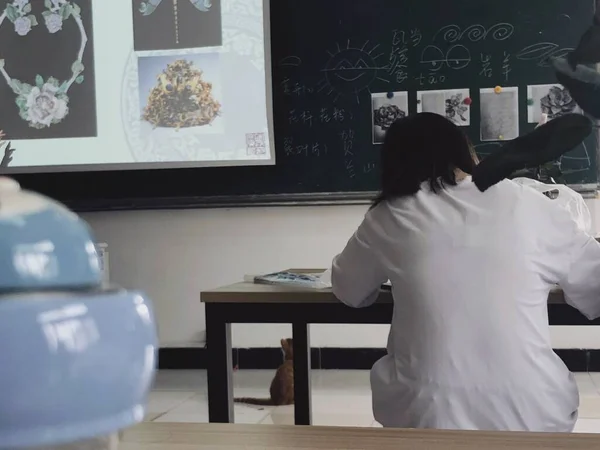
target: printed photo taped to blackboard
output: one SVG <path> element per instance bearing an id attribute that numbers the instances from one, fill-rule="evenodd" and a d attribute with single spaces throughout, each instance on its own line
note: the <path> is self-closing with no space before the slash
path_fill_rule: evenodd
<path id="1" fill-rule="evenodd" d="M 385 134 L 393 122 L 408 115 L 408 92 L 403 91 L 398 92 L 382 93 L 375 93 L 371 94 L 372 112 L 372 135 L 374 144 L 382 144 L 385 138 Z"/>
<path id="2" fill-rule="evenodd" d="M 439 114 L 451 121 L 458 126 L 470 126 L 470 89 L 452 89 L 450 90 L 439 90 L 417 91 L 417 112 L 427 112 Z"/>

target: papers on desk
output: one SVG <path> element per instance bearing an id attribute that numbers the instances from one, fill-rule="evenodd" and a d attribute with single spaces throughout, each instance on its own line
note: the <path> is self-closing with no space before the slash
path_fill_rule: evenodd
<path id="1" fill-rule="evenodd" d="M 287 271 L 277 272 L 265 275 L 254 276 L 245 278 L 245 281 L 260 284 L 278 285 L 310 289 L 327 289 L 332 287 L 331 278 L 331 270 L 329 269 L 322 273 L 309 274 L 303 273 L 298 273 Z M 391 283 L 389 280 L 382 284 L 381 288 L 385 290 L 391 290 Z"/>
<path id="2" fill-rule="evenodd" d="M 254 277 L 254 283 L 261 284 L 280 285 L 308 289 L 326 289 L 331 287 L 330 277 L 322 276 L 326 274 L 307 274 L 284 271 Z"/>

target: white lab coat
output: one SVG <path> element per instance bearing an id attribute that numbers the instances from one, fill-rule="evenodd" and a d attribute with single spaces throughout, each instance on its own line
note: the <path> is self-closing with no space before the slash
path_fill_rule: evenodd
<path id="1" fill-rule="evenodd" d="M 546 184 L 530 178 L 519 177 L 512 180 L 518 184 L 530 187 L 541 193 L 552 190 L 556 190 L 560 193 L 557 198 L 553 200 L 555 204 L 567 210 L 580 229 L 588 233 L 592 233 L 592 223 L 590 211 L 581 195 L 572 189 L 565 185 L 559 184 Z"/>
<path id="2" fill-rule="evenodd" d="M 560 284 L 569 303 L 591 319 L 600 316 L 600 244 L 578 227 L 567 211 L 533 189 L 505 180 L 481 194 L 469 177 L 457 185 L 435 195 L 425 183 L 417 195 L 382 203 L 368 213 L 342 253 L 333 260 L 331 277 L 334 294 L 343 302 L 352 307 L 365 307 L 376 301 L 381 283 L 389 279 L 393 285 L 394 309 L 386 355 L 374 365 L 371 374 L 374 416 L 385 427 L 569 432 L 574 428 L 579 401 L 578 390 L 572 375 L 552 349 L 547 316 L 547 297 L 553 285 Z"/>

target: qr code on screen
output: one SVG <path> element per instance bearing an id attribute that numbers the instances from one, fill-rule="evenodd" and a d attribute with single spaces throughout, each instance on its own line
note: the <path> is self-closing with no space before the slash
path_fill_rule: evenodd
<path id="1" fill-rule="evenodd" d="M 255 156 L 256 155 L 262 155 L 266 154 L 266 150 L 265 133 L 246 133 L 246 140 L 247 154 Z"/>

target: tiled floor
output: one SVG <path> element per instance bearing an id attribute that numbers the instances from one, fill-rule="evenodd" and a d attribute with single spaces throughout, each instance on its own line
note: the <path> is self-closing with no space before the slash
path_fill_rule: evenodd
<path id="1" fill-rule="evenodd" d="M 371 410 L 371 400 L 368 371 L 312 371 L 312 380 L 313 424 L 318 425 L 345 426 L 379 426 L 375 423 Z M 146 420 L 161 422 L 208 422 L 206 371 L 160 371 L 155 382 L 155 387 L 150 396 Z M 577 432 L 600 433 L 600 373 L 581 373 L 576 375 L 581 397 L 580 418 L 576 428 Z M 235 423 L 286 424 L 293 424 L 293 407 L 257 407 L 235 404 Z M 243 370 L 234 373 L 234 396 L 266 398 L 273 371 L 259 371 Z"/>

